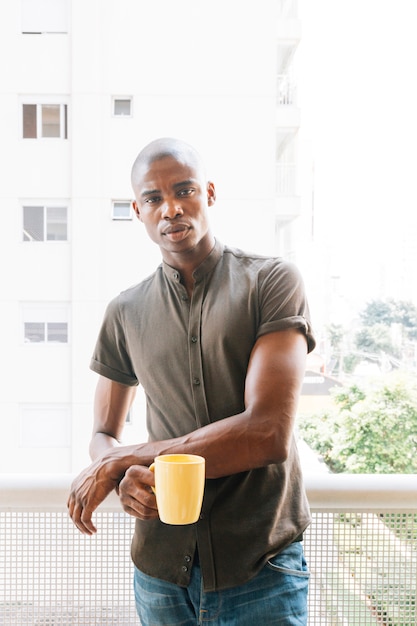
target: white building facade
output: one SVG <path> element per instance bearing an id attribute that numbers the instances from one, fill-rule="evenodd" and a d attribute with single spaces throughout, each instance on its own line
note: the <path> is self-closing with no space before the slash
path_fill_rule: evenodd
<path id="1" fill-rule="evenodd" d="M 0 441 L 0 472 L 76 472 L 89 461 L 87 450 L 92 424 L 92 408 L 96 375 L 89 370 L 89 362 L 106 304 L 118 292 L 150 274 L 161 259 L 131 211 L 130 169 L 137 152 L 149 141 L 160 136 L 176 136 L 192 143 L 205 157 L 208 177 L 216 183 L 218 199 L 212 210 L 213 230 L 222 242 L 259 252 L 295 259 L 295 222 L 301 211 L 297 163 L 297 134 L 301 116 L 296 104 L 296 51 L 300 36 L 296 0 L 223 1 L 170 0 L 147 2 L 140 0 L 3 0 L 0 10 L 0 26 L 3 66 L 0 85 L 2 185 L 0 189 L 2 276 L 1 305 L 1 362 L 0 415 L 3 436 Z M 144 405 L 140 393 L 126 426 L 127 441 L 144 437 Z"/>

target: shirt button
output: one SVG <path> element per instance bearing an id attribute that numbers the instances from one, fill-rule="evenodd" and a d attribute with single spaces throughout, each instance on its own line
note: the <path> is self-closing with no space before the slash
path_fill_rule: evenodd
<path id="1" fill-rule="evenodd" d="M 196 386 L 200 385 L 200 379 L 196 377 L 193 380 L 194 385 L 198 385 Z"/>
<path id="2" fill-rule="evenodd" d="M 190 563 L 191 561 L 191 557 L 190 555 L 186 555 L 184 558 L 185 562 Z"/>
<path id="3" fill-rule="evenodd" d="M 188 567 L 184 565 L 185 566 L 181 566 L 183 567 L 181 568 L 183 572 L 187 572 L 188 571 Z"/>
<path id="4" fill-rule="evenodd" d="M 174 279 L 178 279 L 179 277 L 179 276 L 178 272 L 173 272 L 173 277 Z"/>
<path id="5" fill-rule="evenodd" d="M 197 337 L 196 336 L 192 336 L 191 338 L 191 342 L 194 343 L 198 342 L 197 341 Z"/>

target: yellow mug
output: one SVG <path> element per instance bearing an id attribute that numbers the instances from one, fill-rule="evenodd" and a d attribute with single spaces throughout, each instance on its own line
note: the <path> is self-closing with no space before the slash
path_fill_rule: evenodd
<path id="1" fill-rule="evenodd" d="M 205 479 L 205 460 L 202 456 L 187 454 L 169 454 L 156 457 L 149 469 L 155 473 L 155 491 L 159 516 L 162 522 L 173 525 L 182 525 L 195 523 L 199 518 L 203 499 Z"/>

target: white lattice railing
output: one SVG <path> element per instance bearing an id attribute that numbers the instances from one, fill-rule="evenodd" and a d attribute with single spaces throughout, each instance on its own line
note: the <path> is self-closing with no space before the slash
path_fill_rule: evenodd
<path id="1" fill-rule="evenodd" d="M 134 626 L 139 624 L 135 613 L 131 583 L 130 541 L 133 528 L 133 519 L 123 513 L 115 496 L 107 498 L 95 516 L 99 531 L 95 537 L 84 537 L 73 526 L 67 515 L 65 504 L 71 477 L 66 475 L 51 476 L 3 475 L 0 479 L 0 626 L 93 626 Z M 316 474 L 306 478 L 306 485 L 313 514 L 313 522 L 306 534 L 304 544 L 312 576 L 309 600 L 310 610 L 309 624 L 317 626 L 365 626 L 369 625 L 414 626 L 417 622 L 416 606 L 417 566 L 417 476 L 323 475 Z"/>

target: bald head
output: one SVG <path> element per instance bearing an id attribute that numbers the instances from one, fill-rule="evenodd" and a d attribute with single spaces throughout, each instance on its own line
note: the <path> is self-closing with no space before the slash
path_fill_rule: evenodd
<path id="1" fill-rule="evenodd" d="M 164 158 L 172 158 L 180 163 L 194 167 L 205 179 L 205 171 L 204 164 L 200 155 L 191 145 L 181 140 L 173 138 L 161 138 L 153 141 L 143 148 L 136 158 L 132 167 L 131 176 L 131 182 L 134 189 L 137 184 L 144 169 L 146 169 L 154 162 Z"/>
<path id="2" fill-rule="evenodd" d="M 210 229 L 207 209 L 214 204 L 216 198 L 215 185 L 206 179 L 202 159 L 196 150 L 188 144 L 180 140 L 169 138 L 162 138 L 152 142 L 142 149 L 133 164 L 131 178 L 135 199 L 132 204 L 137 217 L 144 224 L 150 238 L 159 245 L 164 260 L 171 265 L 194 270 L 211 251 L 215 241 Z"/>

